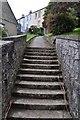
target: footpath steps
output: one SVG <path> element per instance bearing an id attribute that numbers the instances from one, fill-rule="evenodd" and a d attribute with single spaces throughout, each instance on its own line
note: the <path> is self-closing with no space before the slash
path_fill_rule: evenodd
<path id="1" fill-rule="evenodd" d="M 47 48 L 29 47 L 26 48 L 22 62 L 16 78 L 15 85 L 12 92 L 12 103 L 11 108 L 8 115 L 7 120 L 40 120 L 38 119 L 45 120 L 49 119 L 56 120 L 73 120 L 69 112 L 69 107 L 67 99 L 65 99 L 66 93 L 62 76 L 62 73 L 60 69 L 56 52 L 55 46 L 53 47 Z"/>

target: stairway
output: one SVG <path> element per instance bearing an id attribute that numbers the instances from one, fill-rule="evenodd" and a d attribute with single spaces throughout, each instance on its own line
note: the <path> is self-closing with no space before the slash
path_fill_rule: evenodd
<path id="1" fill-rule="evenodd" d="M 27 47 L 25 51 L 21 66 L 17 75 L 17 76 L 14 88 L 12 92 L 12 103 L 11 108 L 9 112 L 7 120 L 29 120 L 34 119 L 38 120 L 39 119 L 44 120 L 48 119 L 59 120 L 72 120 L 72 118 L 68 111 L 67 110 L 69 107 L 67 100 L 65 98 L 65 92 L 63 80 L 61 71 L 60 71 L 56 52 L 55 45 L 53 47 L 47 48 L 31 47 Z"/>

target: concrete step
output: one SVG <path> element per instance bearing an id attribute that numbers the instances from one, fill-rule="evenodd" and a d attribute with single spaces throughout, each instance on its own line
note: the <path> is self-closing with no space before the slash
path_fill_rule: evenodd
<path id="1" fill-rule="evenodd" d="M 12 100 L 11 108 L 8 115 L 7 120 L 40 120 L 38 119 L 45 120 L 72 120 L 72 118 L 67 110 L 67 107 L 69 110 L 69 106 L 67 100 L 64 100 L 65 94 L 66 96 L 66 91 L 62 89 L 64 86 L 62 75 L 62 74 L 59 68 L 59 64 L 56 52 L 56 50 L 55 46 L 47 48 L 30 47 L 26 47 L 21 66 L 18 72 L 15 83 L 12 93 L 12 97 L 11 102 Z"/>
<path id="2" fill-rule="evenodd" d="M 55 65 L 51 64 L 47 65 L 48 64 L 34 64 L 22 63 L 21 66 L 23 68 L 28 68 L 41 69 L 52 69 L 50 70 L 55 69 L 59 69 L 60 66 L 57 64 L 53 64 Z"/>
<path id="3" fill-rule="evenodd" d="M 34 74 L 38 75 L 36 74 L 41 75 L 62 75 L 62 72 L 61 71 L 56 69 L 57 70 L 50 70 L 38 69 L 29 69 L 25 68 L 27 69 L 23 68 L 20 68 L 18 73 L 21 74 Z"/>
<path id="4" fill-rule="evenodd" d="M 52 90 L 50 89 L 55 90 L 61 89 L 62 86 L 63 88 L 64 84 L 63 82 L 37 82 L 33 81 L 35 82 L 31 81 L 27 81 L 19 80 L 15 82 L 15 86 L 18 87 L 26 88 L 39 89 L 47 89 Z"/>
<path id="5" fill-rule="evenodd" d="M 23 54 L 26 55 L 36 55 L 37 56 L 38 55 L 45 56 L 43 55 L 48 56 L 52 56 L 57 53 L 56 52 L 55 49 L 51 54 L 50 51 L 48 52 L 43 51 L 45 52 L 42 51 L 38 52 L 39 51 L 36 52 L 32 51 L 34 52 L 30 51 L 28 53 L 28 51 Z"/>
<path id="6" fill-rule="evenodd" d="M 36 55 L 38 56 L 34 55 L 35 56 L 29 55 L 24 55 L 24 58 L 31 59 L 35 59 L 39 60 L 37 59 L 42 60 L 56 60 L 57 59 L 57 55 L 55 53 L 54 56 L 40 56 Z"/>
<path id="7" fill-rule="evenodd" d="M 42 52 L 47 53 L 45 52 L 49 53 L 53 53 L 55 49 L 55 48 L 51 49 L 26 49 L 25 52 Z"/>
<path id="8" fill-rule="evenodd" d="M 42 50 L 52 50 L 56 47 L 55 46 L 51 47 L 28 47 L 27 45 L 26 49 L 30 49 L 35 50 L 37 49 Z"/>
<path id="9" fill-rule="evenodd" d="M 17 109 L 12 109 L 10 112 L 9 117 L 8 115 L 8 120 L 41 120 L 39 119 L 44 120 L 52 120 L 50 119 L 55 120 L 72 120 L 72 118 L 68 112 L 64 110 L 31 110 Z"/>
<path id="10" fill-rule="evenodd" d="M 39 64 L 58 64 L 58 60 L 41 60 L 31 59 L 27 59 L 25 58 L 21 61 L 24 63 Z"/>
<path id="11" fill-rule="evenodd" d="M 16 87 L 18 88 L 15 87 L 12 93 L 13 97 L 18 97 L 25 98 L 29 98 L 42 99 L 55 99 L 53 100 L 58 99 L 64 99 L 65 91 L 61 90 L 50 90 L 44 89 L 46 90 L 36 89 L 30 89 L 24 88 L 20 88 Z"/>
<path id="12" fill-rule="evenodd" d="M 55 82 L 55 81 L 58 82 L 56 81 L 60 82 L 64 80 L 63 79 L 61 75 L 60 76 L 58 75 L 39 75 L 25 74 L 18 74 L 17 76 L 17 80 L 21 80 L 30 81 L 40 81 L 45 82 L 43 81 L 50 82 L 50 81 Z"/>
<path id="13" fill-rule="evenodd" d="M 68 107 L 68 102 L 65 100 L 53 100 L 49 99 L 51 100 L 47 99 L 28 99 L 22 98 L 24 99 L 20 98 L 15 98 L 13 101 L 12 108 L 21 108 L 19 109 L 23 108 L 21 109 L 35 110 L 66 110 L 67 105 Z"/>
<path id="14" fill-rule="evenodd" d="M 41 50 L 46 51 L 57 49 L 56 48 L 55 46 L 51 47 L 45 47 L 47 48 L 43 47 L 27 47 L 26 50 L 30 50 L 35 51 L 36 50 L 43 51 Z"/>

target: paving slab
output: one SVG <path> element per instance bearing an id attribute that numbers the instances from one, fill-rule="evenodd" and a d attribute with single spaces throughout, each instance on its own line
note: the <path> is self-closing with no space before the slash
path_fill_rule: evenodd
<path id="1" fill-rule="evenodd" d="M 40 47 L 45 48 L 51 48 L 52 47 L 51 43 L 42 36 L 37 36 L 39 37 L 34 38 L 30 45 L 28 46 L 33 47 L 39 47 L 42 48 Z"/>

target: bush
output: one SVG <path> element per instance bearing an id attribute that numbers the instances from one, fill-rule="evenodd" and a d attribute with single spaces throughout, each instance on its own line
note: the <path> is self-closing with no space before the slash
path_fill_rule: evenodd
<path id="1" fill-rule="evenodd" d="M 36 27 L 38 26 L 32 25 L 29 29 L 29 33 L 33 34 L 44 35 L 44 29 L 42 27 L 38 28 Z"/>
<path id="2" fill-rule="evenodd" d="M 72 17 L 72 16 L 61 13 L 60 14 L 56 14 L 54 15 L 53 28 L 53 34 L 58 35 L 58 34 L 62 34 L 68 32 L 72 32 L 75 27 L 76 23 L 75 25 L 75 21 Z"/>
<path id="3" fill-rule="evenodd" d="M 41 31 L 37 33 L 38 35 L 43 36 L 45 34 L 41 32 Z"/>
<path id="4" fill-rule="evenodd" d="M 39 30 L 40 29 L 36 27 L 38 26 L 32 25 L 29 29 L 29 33 L 33 34 L 37 34 L 37 33 Z"/>
<path id="5" fill-rule="evenodd" d="M 3 37 L 7 37 L 8 35 L 7 30 L 6 30 L 2 27 L 0 27 L 0 36 Z"/>

